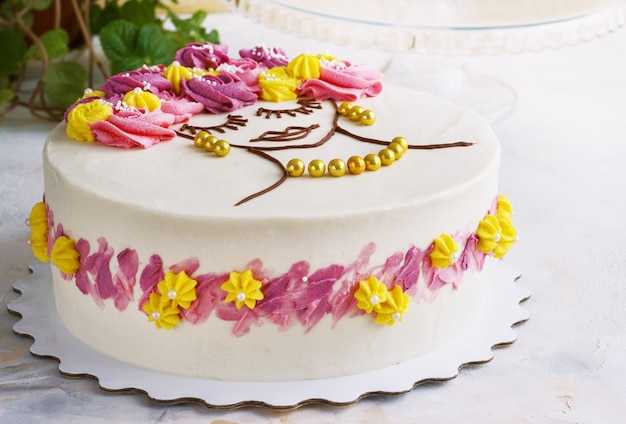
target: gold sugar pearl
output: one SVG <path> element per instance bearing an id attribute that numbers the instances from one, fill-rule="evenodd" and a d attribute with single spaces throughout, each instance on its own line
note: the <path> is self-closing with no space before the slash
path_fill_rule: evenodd
<path id="1" fill-rule="evenodd" d="M 394 163 L 395 161 L 395 156 L 394 152 L 390 149 L 389 148 L 385 148 L 380 151 L 379 150 L 378 156 L 380 157 L 381 163 L 384 166 L 388 166 Z"/>
<path id="2" fill-rule="evenodd" d="M 212 135 L 210 135 L 210 136 L 206 138 L 203 147 L 205 151 L 210 152 L 214 152 L 214 149 L 215 145 L 219 140 L 216 136 Z"/>
<path id="3" fill-rule="evenodd" d="M 381 166 L 381 159 L 378 155 L 371 153 L 364 157 L 365 167 L 366 170 L 370 171 L 374 171 L 378 170 Z"/>
<path id="4" fill-rule="evenodd" d="M 394 152 L 395 158 L 395 160 L 398 160 L 403 156 L 407 149 L 403 147 L 400 143 L 396 142 L 391 142 L 388 146 L 387 148 Z"/>
<path id="5" fill-rule="evenodd" d="M 345 102 L 341 103 L 337 110 L 340 115 L 344 116 L 348 116 L 350 109 L 354 106 L 350 103 L 348 102 Z"/>
<path id="6" fill-rule="evenodd" d="M 409 144 L 405 137 L 399 136 L 395 137 L 391 140 L 391 143 L 397 143 L 401 145 L 404 149 L 405 151 L 407 150 L 409 145 Z"/>
<path id="7" fill-rule="evenodd" d="M 313 159 L 308 165 L 308 170 L 309 174 L 313 177 L 320 177 L 324 175 L 325 169 L 325 164 L 322 160 L 318 159 Z"/>
<path id="8" fill-rule="evenodd" d="M 292 159 L 287 163 L 286 170 L 289 176 L 294 177 L 299 177 L 303 175 L 305 170 L 305 165 L 303 161 L 297 158 L 293 158 L 295 159 Z"/>
<path id="9" fill-rule="evenodd" d="M 213 151 L 217 157 L 224 157 L 228 155 L 231 149 L 230 145 L 227 141 L 223 140 L 217 140 L 213 145 Z"/>
<path id="10" fill-rule="evenodd" d="M 358 156 L 354 155 L 356 156 L 351 156 L 348 160 L 347 165 L 349 173 L 354 175 L 358 175 L 362 173 L 366 170 L 366 165 L 365 161 L 362 157 Z"/>
<path id="11" fill-rule="evenodd" d="M 361 113 L 364 112 L 364 108 L 360 106 L 353 106 L 349 111 L 348 116 L 351 121 L 358 122 L 360 118 Z"/>
<path id="12" fill-rule="evenodd" d="M 201 131 L 197 133 L 196 133 L 194 137 L 194 145 L 199 148 L 204 148 L 205 143 L 207 139 L 207 138 L 212 136 L 209 132 L 205 131 Z"/>
<path id="13" fill-rule="evenodd" d="M 374 124 L 376 120 L 376 118 L 375 113 L 371 110 L 364 110 L 359 116 L 359 120 L 363 125 L 370 126 Z"/>
<path id="14" fill-rule="evenodd" d="M 330 175 L 334 177 L 340 177 L 346 174 L 346 164 L 342 159 L 336 158 L 329 162 L 328 169 Z"/>

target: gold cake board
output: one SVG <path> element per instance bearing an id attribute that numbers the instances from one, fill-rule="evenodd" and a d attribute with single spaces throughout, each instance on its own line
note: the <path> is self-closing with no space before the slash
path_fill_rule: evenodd
<path id="1" fill-rule="evenodd" d="M 251 405 L 283 410 L 296 408 L 306 404 L 317 403 L 332 405 L 347 405 L 355 403 L 364 397 L 376 395 L 398 395 L 411 391 L 416 385 L 428 382 L 450 380 L 457 376 L 459 369 L 465 366 L 485 363 L 493 359 L 493 348 L 513 343 L 518 338 L 513 327 L 529 319 L 529 314 L 520 304 L 530 297 L 529 291 L 516 282 L 521 274 L 502 262 L 493 263 L 490 269 L 491 276 L 485 310 L 480 319 L 463 335 L 430 353 L 397 365 L 361 374 L 329 379 L 283 382 L 232 382 L 170 375 L 130 365 L 105 356 L 76 339 L 67 331 L 56 312 L 49 264 L 34 262 L 29 266 L 33 273 L 28 277 L 15 283 L 13 287 L 21 296 L 7 305 L 10 311 L 22 317 L 12 328 L 16 334 L 33 337 L 34 341 L 30 349 L 34 356 L 58 360 L 60 373 L 67 376 L 91 378 L 97 381 L 102 390 L 114 392 L 142 392 L 153 402 L 164 403 L 198 402 L 212 408 L 229 409 Z"/>

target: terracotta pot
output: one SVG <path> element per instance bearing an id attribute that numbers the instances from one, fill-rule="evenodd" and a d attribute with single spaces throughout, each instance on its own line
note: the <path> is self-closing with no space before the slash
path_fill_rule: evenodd
<path id="1" fill-rule="evenodd" d="M 56 12 L 55 1 L 60 1 L 61 4 L 60 11 L 61 16 L 60 21 L 60 26 L 68 32 L 70 43 L 70 47 L 75 47 L 83 42 L 82 35 L 80 31 L 80 27 L 72 6 L 71 0 L 54 0 L 48 9 L 34 12 L 33 17 L 33 29 L 38 36 L 49 30 L 53 29 L 56 18 Z M 86 2 L 83 0 L 78 0 L 78 4 L 82 6 Z"/>

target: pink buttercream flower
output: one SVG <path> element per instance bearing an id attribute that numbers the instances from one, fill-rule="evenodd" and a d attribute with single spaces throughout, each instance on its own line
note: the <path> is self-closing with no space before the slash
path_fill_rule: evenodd
<path id="1" fill-rule="evenodd" d="M 354 101 L 364 97 L 372 97 L 378 95 L 382 90 L 382 73 L 372 70 L 360 65 L 351 65 L 345 62 L 322 62 L 322 66 L 319 78 L 306 80 L 297 87 L 301 95 L 323 100 L 328 99 L 333 99 L 343 101 Z"/>
<path id="2" fill-rule="evenodd" d="M 285 66 L 288 64 L 289 60 L 287 56 L 283 50 L 275 47 L 271 48 L 266 47 L 263 43 L 250 49 L 241 49 L 239 52 L 241 58 L 248 58 L 262 64 L 267 68 L 271 68 L 277 66 Z"/>
<path id="3" fill-rule="evenodd" d="M 174 123 L 186 122 L 194 115 L 201 113 L 204 109 L 204 105 L 185 98 L 178 98 L 174 97 L 170 99 L 164 99 L 161 106 L 161 110 L 165 113 L 174 115 Z"/>
<path id="4" fill-rule="evenodd" d="M 258 96 L 249 90 L 244 82 L 234 75 L 229 73 L 222 73 L 216 76 L 212 75 L 206 75 L 182 81 L 181 90 L 182 95 L 196 102 L 203 104 L 208 111 L 212 113 L 217 113 L 233 111 L 255 103 Z"/>
<path id="5" fill-rule="evenodd" d="M 250 91 L 260 96 L 261 90 L 258 81 L 258 75 L 267 69 L 267 67 L 260 63 L 250 58 L 233 59 L 229 64 L 223 64 L 218 67 L 218 71 L 231 73 L 240 78 L 246 85 Z"/>
<path id="6" fill-rule="evenodd" d="M 94 122 L 90 126 L 96 140 L 110 146 L 128 148 L 139 146 L 140 147 L 149 147 L 162 141 L 172 139 L 176 136 L 176 132 L 169 128 L 174 122 L 175 118 L 174 115 L 163 112 L 159 109 L 149 112 L 142 109 L 128 108 L 119 111 L 111 116 L 106 120 Z"/>
<path id="7" fill-rule="evenodd" d="M 214 44 L 208 42 L 206 43 L 192 43 L 177 51 L 175 55 L 175 60 L 179 62 L 182 66 L 193 68 L 208 69 L 216 69 L 221 63 L 229 63 L 230 59 L 228 56 L 228 45 Z"/>

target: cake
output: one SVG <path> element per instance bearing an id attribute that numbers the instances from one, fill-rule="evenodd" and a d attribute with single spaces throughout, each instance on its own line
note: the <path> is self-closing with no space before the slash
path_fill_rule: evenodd
<path id="1" fill-rule="evenodd" d="M 379 72 L 328 56 L 304 53 L 289 60 L 282 50 L 261 45 L 241 50 L 238 58 L 230 57 L 226 45 L 188 45 L 169 66 L 148 67 L 110 77 L 100 90 L 90 91 L 66 112 L 66 120 L 50 133 L 43 148 L 45 199 L 34 206 L 29 219 L 33 252 L 38 259 L 50 262 L 57 315 L 74 337 L 94 349 L 120 361 L 164 373 L 229 381 L 291 381 L 340 377 L 393 366 L 431 352 L 459 336 L 480 317 L 489 284 L 489 262 L 503 257 L 515 240 L 510 201 L 498 193 L 500 146 L 488 124 L 473 112 L 433 96 L 384 83 Z"/>

